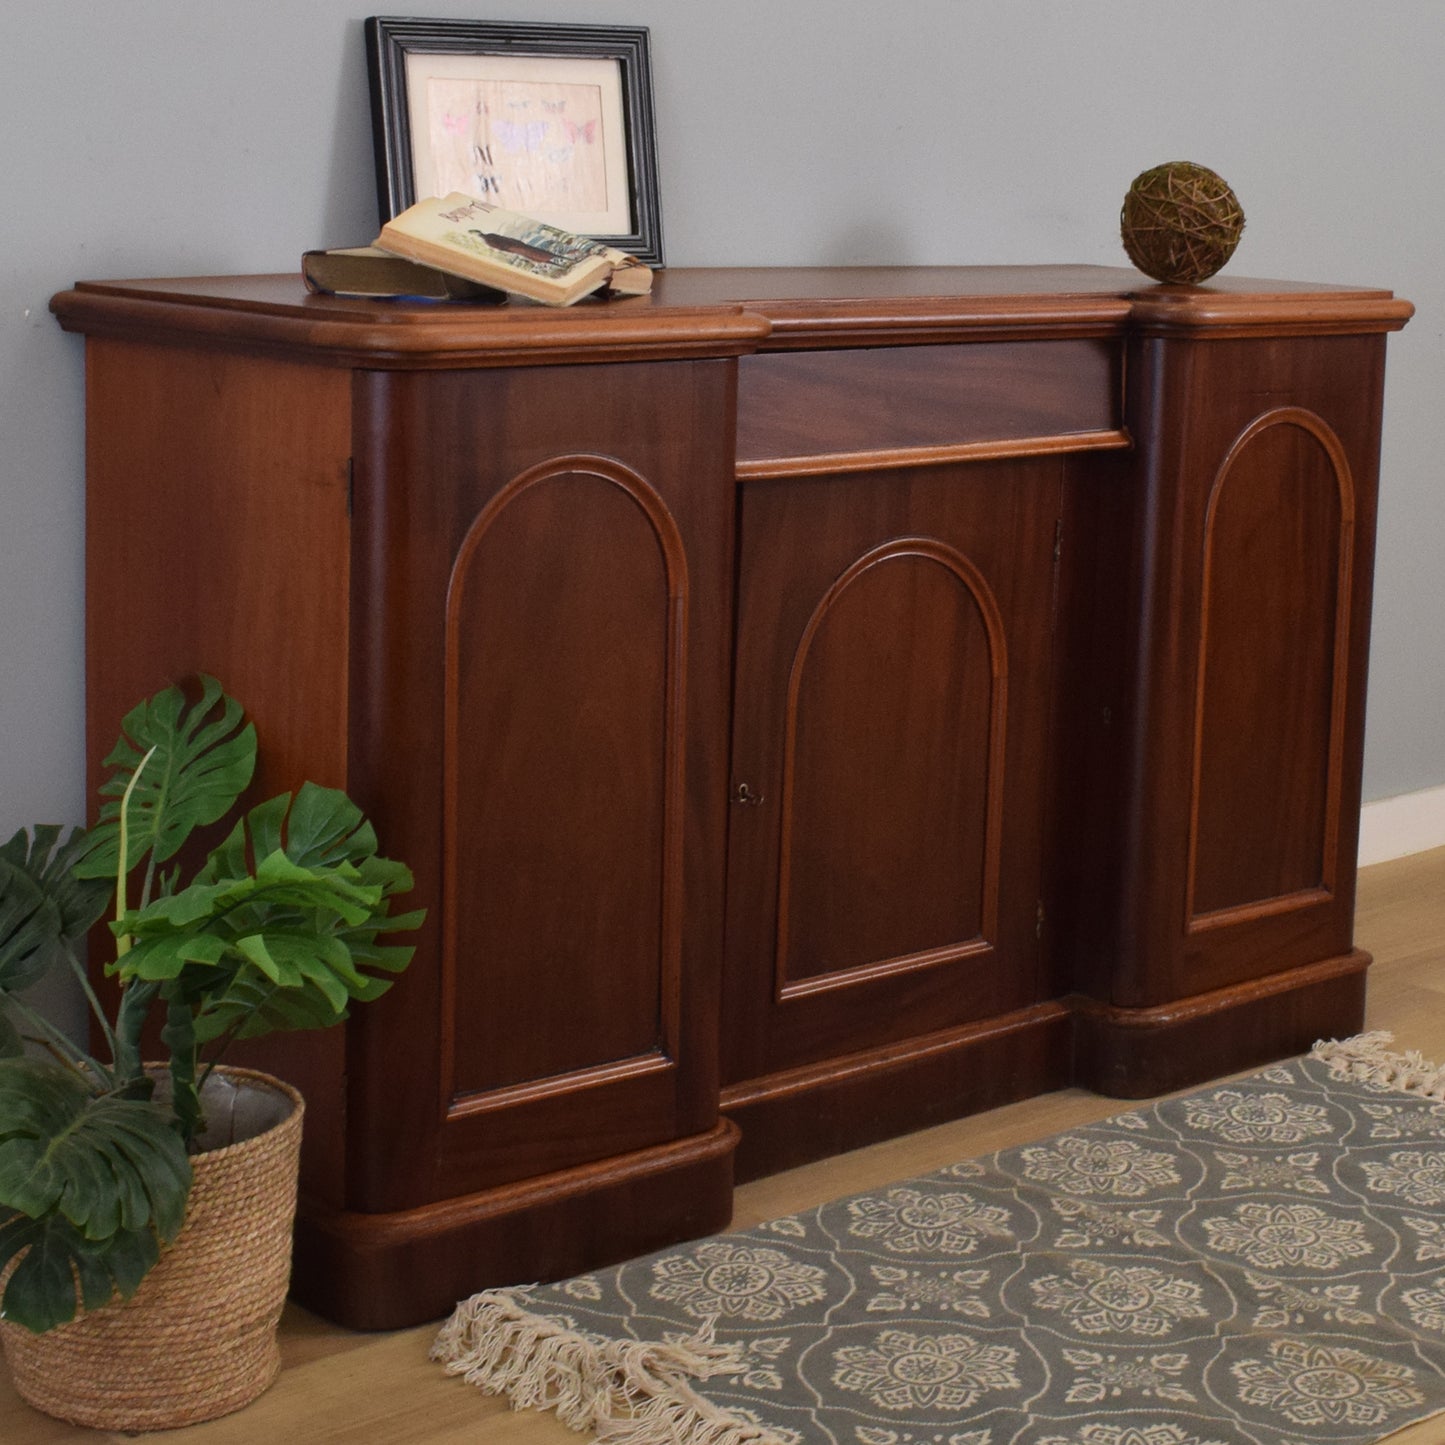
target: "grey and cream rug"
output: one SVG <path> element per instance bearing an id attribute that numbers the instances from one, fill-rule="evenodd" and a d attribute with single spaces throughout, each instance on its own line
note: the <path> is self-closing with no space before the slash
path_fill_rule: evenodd
<path id="1" fill-rule="evenodd" d="M 1387 1050 L 1388 1036 L 1367 1035 L 1220 1085 L 741 1232 L 719 1235 L 557 1284 L 482 1293 L 460 1305 L 432 1351 L 451 1371 L 523 1408 L 554 1408 L 564 1423 L 616 1445 L 1310 1445 L 1373 1442 L 1445 1408 L 1445 1071 Z"/>

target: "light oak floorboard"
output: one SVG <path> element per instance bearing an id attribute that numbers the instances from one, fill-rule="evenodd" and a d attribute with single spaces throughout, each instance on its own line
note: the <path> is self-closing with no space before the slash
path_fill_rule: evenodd
<path id="1" fill-rule="evenodd" d="M 250 1445 L 268 1441 L 315 1445 L 337 1442 L 396 1445 L 484 1442 L 488 1445 L 575 1445 L 579 1438 L 548 1415 L 518 1412 L 447 1375 L 425 1358 L 436 1326 L 378 1335 L 350 1333 L 289 1306 L 282 1325 L 283 1371 L 276 1385 L 251 1407 L 229 1418 L 179 1431 L 137 1437 L 82 1429 L 56 1422 L 26 1406 L 15 1394 L 7 1373 L 0 1370 L 0 1439 L 11 1445 L 95 1445 L 99 1442 L 166 1440 L 179 1445 Z M 1370 976 L 1367 1027 L 1392 1031 L 1397 1047 L 1417 1049 L 1430 1059 L 1445 1063 L 1445 848 L 1362 869 L 1358 891 L 1357 942 L 1377 960 Z M 734 1223 L 740 1229 L 838 1197 L 925 1172 L 952 1161 L 1029 1141 L 1106 1116 L 1129 1106 L 1077 1090 L 1066 1090 L 971 1117 L 748 1184 L 737 1191 Z M 1390 1445 L 1439 1445 L 1445 1438 L 1445 1421 L 1436 1419 L 1392 1435 Z"/>

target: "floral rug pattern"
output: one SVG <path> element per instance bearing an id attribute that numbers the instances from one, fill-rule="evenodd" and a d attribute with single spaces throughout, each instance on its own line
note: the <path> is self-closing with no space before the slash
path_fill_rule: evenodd
<path id="1" fill-rule="evenodd" d="M 1375 1035 L 1230 1082 L 738 1233 L 719 1235 L 559 1284 L 482 1294 L 460 1306 L 433 1350 L 449 1369 L 619 1445 L 1243 1445 L 1365 1445 L 1445 1408 L 1445 1081 L 1414 1056 L 1388 1055 Z"/>

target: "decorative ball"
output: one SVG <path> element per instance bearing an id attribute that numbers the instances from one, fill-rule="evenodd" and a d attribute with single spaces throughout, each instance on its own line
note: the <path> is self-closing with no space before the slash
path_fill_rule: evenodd
<path id="1" fill-rule="evenodd" d="M 1244 214 L 1232 189 L 1219 175 L 1205 167 L 1187 162 L 1170 162 L 1142 172 L 1131 184 L 1121 210 L 1121 234 L 1124 247 L 1134 265 L 1147 275 L 1162 282 L 1195 284 L 1217 273 L 1234 252 L 1244 227 Z"/>

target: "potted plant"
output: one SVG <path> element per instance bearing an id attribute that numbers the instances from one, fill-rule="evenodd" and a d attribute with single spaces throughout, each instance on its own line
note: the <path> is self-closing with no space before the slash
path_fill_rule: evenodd
<path id="1" fill-rule="evenodd" d="M 391 899 L 413 885 L 406 866 L 378 856 L 374 831 L 345 793 L 309 784 L 247 810 L 185 882 L 183 849 L 195 831 L 228 819 L 254 774 L 257 741 L 239 706 L 208 676 L 191 697 L 171 686 L 131 711 L 110 757 L 99 819 L 91 830 L 37 826 L 0 846 L 0 1330 L 20 1392 L 42 1409 L 82 1423 L 125 1429 L 189 1423 L 240 1407 L 268 1385 L 278 1366 L 274 1329 L 285 1294 L 302 1101 L 289 1086 L 243 1070 L 215 1070 L 228 1044 L 278 1030 L 328 1027 L 346 1018 L 350 1004 L 383 994 L 413 953 L 382 938 L 418 925 L 421 914 L 392 915 Z M 72 971 L 94 1014 L 95 1052 L 88 1052 L 28 1005 L 23 993 L 55 967 Z M 83 937 L 109 909 L 115 950 L 104 971 L 118 982 L 118 1002 L 108 1015 L 80 958 Z M 256 1161 L 281 1181 L 279 1203 L 265 1204 L 252 1183 Z M 269 1239 L 271 1262 L 246 1261 L 235 1249 L 254 1235 Z M 265 1278 L 268 1299 L 237 1304 L 230 1296 L 251 1278 Z M 220 1318 L 240 1333 L 227 1340 L 205 1339 L 199 1322 Z M 143 1057 L 156 1033 L 142 1031 L 153 1016 L 159 1023 L 159 1061 Z M 185 1294 L 198 1318 L 175 1320 Z M 98 1350 L 101 1357 L 80 1365 L 73 1352 Z M 213 1362 L 225 1379 L 199 1380 Z M 199 1280 L 182 1256 L 202 1258 Z"/>

